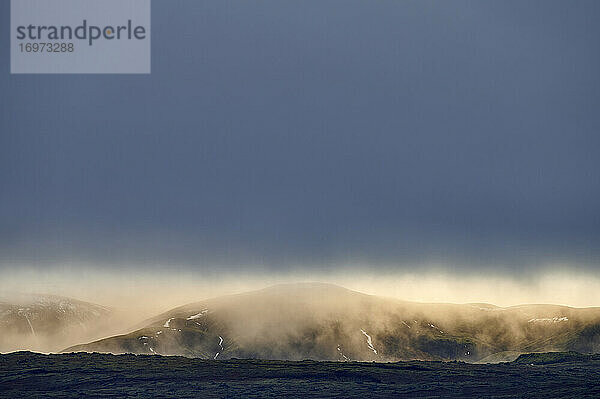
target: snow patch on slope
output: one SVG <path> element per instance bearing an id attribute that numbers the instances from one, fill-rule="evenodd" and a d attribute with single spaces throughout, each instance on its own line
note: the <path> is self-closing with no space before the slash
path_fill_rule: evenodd
<path id="1" fill-rule="evenodd" d="M 547 322 L 556 323 L 570 320 L 567 318 L 569 317 L 555 317 L 551 318 L 535 318 L 528 320 L 528 323 Z"/>
<path id="2" fill-rule="evenodd" d="M 203 309 L 200 313 L 193 315 L 190 316 L 186 319 L 189 320 L 194 320 L 200 318 L 206 314 L 208 313 L 208 309 Z"/>
<path id="3" fill-rule="evenodd" d="M 170 327 L 170 322 L 175 318 L 170 318 L 164 323 L 163 327 L 168 328 Z"/>
<path id="4" fill-rule="evenodd" d="M 337 348 L 337 350 L 342 357 L 344 361 L 349 361 L 349 358 L 346 356 L 344 354 L 341 348 L 341 345 L 338 345 Z"/>
<path id="5" fill-rule="evenodd" d="M 220 336 L 219 335 L 220 343 L 219 341 L 220 351 L 216 353 L 213 359 L 216 360 L 219 355 L 224 349 L 223 344 L 222 346 L 223 340 L 224 339 Z"/>
<path id="6" fill-rule="evenodd" d="M 361 332 L 367 339 L 367 341 L 366 342 L 370 350 L 371 350 L 376 354 L 377 354 L 377 350 L 373 347 L 372 340 L 371 336 L 365 331 L 362 329 L 361 328 Z"/>

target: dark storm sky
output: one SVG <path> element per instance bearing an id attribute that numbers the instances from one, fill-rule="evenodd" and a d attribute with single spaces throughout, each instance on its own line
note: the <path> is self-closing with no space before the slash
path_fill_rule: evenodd
<path id="1" fill-rule="evenodd" d="M 312 1 L 152 1 L 152 74 L 147 76 L 118 75 L 9 75 L 9 1 L 1 1 L 0 133 L 0 267 L 8 268 L 15 264 L 78 261 L 119 264 L 152 262 L 197 265 L 266 265 L 277 270 L 304 264 L 306 268 L 357 262 L 393 269 L 420 262 L 445 262 L 457 268 L 505 267 L 512 271 L 560 260 L 598 270 L 600 243 L 600 11 L 599 1 Z"/>

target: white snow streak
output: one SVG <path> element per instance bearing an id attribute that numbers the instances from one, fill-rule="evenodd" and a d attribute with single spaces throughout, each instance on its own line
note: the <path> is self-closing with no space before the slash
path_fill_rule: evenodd
<path id="1" fill-rule="evenodd" d="M 208 309 L 203 309 L 200 313 L 193 315 L 190 316 L 186 319 L 188 320 L 192 320 L 197 319 L 203 316 L 208 313 Z"/>
<path id="2" fill-rule="evenodd" d="M 550 322 L 554 323 L 566 321 L 570 320 L 567 318 L 569 317 L 554 317 L 552 318 L 534 318 L 529 320 L 528 323 L 539 322 Z"/>
<path id="3" fill-rule="evenodd" d="M 213 359 L 216 360 L 218 356 L 224 349 L 222 345 L 223 341 L 223 339 L 220 335 L 219 337 L 220 341 L 219 344 L 221 351 L 217 352 L 214 357 Z"/>
<path id="4" fill-rule="evenodd" d="M 27 315 L 25 314 L 22 315 L 26 318 L 26 319 L 28 323 L 30 328 L 33 335 L 36 336 L 34 329 Z"/>
<path id="5" fill-rule="evenodd" d="M 349 360 L 343 353 L 341 349 L 340 345 L 338 345 L 337 348 L 338 351 L 345 361 L 348 361 Z"/>
<path id="6" fill-rule="evenodd" d="M 372 350 L 376 355 L 377 353 L 377 352 L 375 348 L 373 347 L 372 340 L 371 336 L 367 334 L 367 332 L 361 329 L 361 333 L 367 338 L 367 341 L 366 342 L 370 350 Z"/>

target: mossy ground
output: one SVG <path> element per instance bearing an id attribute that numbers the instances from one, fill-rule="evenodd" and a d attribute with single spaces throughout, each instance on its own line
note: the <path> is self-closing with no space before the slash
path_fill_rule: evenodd
<path id="1" fill-rule="evenodd" d="M 78 354 L 45 355 L 21 352 L 0 356 L 0 397 L 12 398 L 27 397 L 41 397 L 164 398 L 168 397 L 187 398 L 320 398 L 325 397 L 348 398 L 434 397 L 441 398 L 471 397 L 504 398 L 567 397 L 600 398 L 600 359 L 595 356 L 548 355 L 552 363 L 531 365 L 530 359 L 510 363 L 482 365 L 453 362 L 345 363 L 341 362 L 241 360 L 212 361 L 175 357 L 135 355 Z M 545 354 L 535 354 L 540 364 Z"/>

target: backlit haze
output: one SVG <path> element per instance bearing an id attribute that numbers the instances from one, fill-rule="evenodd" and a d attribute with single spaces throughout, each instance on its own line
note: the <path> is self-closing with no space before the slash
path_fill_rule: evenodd
<path id="1" fill-rule="evenodd" d="M 366 293 L 424 302 L 489 302 L 503 307 L 523 303 L 554 303 L 580 307 L 600 306 L 600 53 L 598 49 L 600 1 L 389 1 L 209 2 L 153 0 L 152 5 L 152 75 L 9 75 L 9 62 L 0 61 L 0 291 L 58 294 L 137 312 L 141 319 L 184 303 L 284 282 L 316 281 L 332 283 Z M 9 27 L 9 2 L 0 3 L 2 26 Z M 9 53 L 9 34 L 0 35 L 0 51 Z"/>

